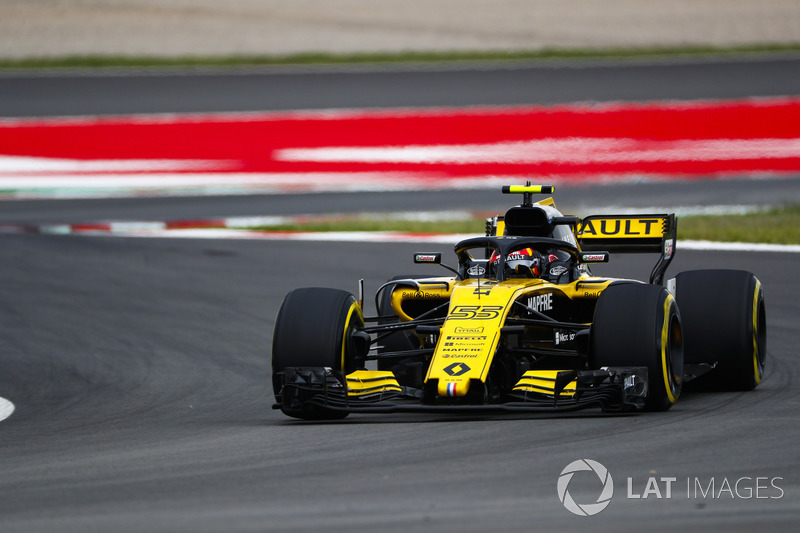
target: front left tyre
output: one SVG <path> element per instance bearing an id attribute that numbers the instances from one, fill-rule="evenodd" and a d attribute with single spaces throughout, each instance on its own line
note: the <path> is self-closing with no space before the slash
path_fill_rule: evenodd
<path id="1" fill-rule="evenodd" d="M 611 367 L 646 367 L 648 372 L 648 391 L 645 406 L 648 411 L 665 411 L 672 407 L 679 396 L 682 389 L 684 357 L 683 352 L 683 336 L 680 313 L 674 297 L 661 286 L 644 284 L 628 284 L 612 285 L 605 290 L 598 299 L 590 334 L 590 368 Z"/>

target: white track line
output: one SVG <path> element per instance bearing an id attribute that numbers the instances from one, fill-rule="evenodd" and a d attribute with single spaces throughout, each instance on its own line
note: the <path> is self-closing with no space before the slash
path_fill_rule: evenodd
<path id="1" fill-rule="evenodd" d="M 112 174 L 118 172 L 134 172 L 138 173 L 176 171 L 196 171 L 200 169 L 217 170 L 231 167 L 232 163 L 225 161 L 215 161 L 205 160 L 141 159 L 81 160 L 62 158 L 15 156 L 0 155 L 0 177 L 10 176 L 27 177 L 35 177 L 42 174 L 64 174 L 99 173 Z"/>
<path id="2" fill-rule="evenodd" d="M 15 407 L 13 403 L 1 397 L 0 398 L 0 421 L 4 420 L 13 414 Z"/>
<path id="3" fill-rule="evenodd" d="M 296 162 L 399 163 L 445 163 L 457 165 L 480 163 L 526 164 L 551 163 L 617 163 L 691 161 L 719 161 L 797 157 L 800 153 L 800 139 L 775 139 L 771 138 L 649 141 L 627 138 L 578 138 L 559 138 L 514 142 L 501 142 L 485 144 L 387 146 L 369 147 L 330 147 L 282 149 L 275 152 L 275 159 Z"/>
<path id="4" fill-rule="evenodd" d="M 764 252 L 793 253 L 800 253 L 800 245 L 786 245 L 759 243 L 729 242 L 697 241 L 688 240 L 684 241 L 677 241 L 677 249 L 694 250 L 725 251 Z"/>

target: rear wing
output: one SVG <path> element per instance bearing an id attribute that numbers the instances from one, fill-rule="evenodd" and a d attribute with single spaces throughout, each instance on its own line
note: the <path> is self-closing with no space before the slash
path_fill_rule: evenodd
<path id="1" fill-rule="evenodd" d="M 576 235 L 580 250 L 586 252 L 607 251 L 613 253 L 657 253 L 661 256 L 650 275 L 650 283 L 662 285 L 664 274 L 675 253 L 677 222 L 676 214 L 640 215 L 596 215 L 583 218 L 578 225 Z"/>

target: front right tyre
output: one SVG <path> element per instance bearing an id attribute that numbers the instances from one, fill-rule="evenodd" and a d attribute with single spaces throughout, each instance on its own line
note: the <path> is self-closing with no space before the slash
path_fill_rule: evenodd
<path id="1" fill-rule="evenodd" d="M 679 273 L 676 277 L 676 298 L 679 303 L 684 323 L 687 363 L 716 365 L 714 369 L 693 382 L 693 389 L 704 390 L 728 390 L 745 391 L 754 389 L 763 379 L 766 359 L 767 330 L 765 301 L 761 282 L 750 272 L 735 270 L 698 270 Z"/>
<path id="2" fill-rule="evenodd" d="M 273 388 L 277 402 L 286 404 L 281 396 L 282 372 L 287 367 L 326 367 L 346 375 L 356 370 L 363 364 L 358 358 L 365 348 L 356 333 L 365 326 L 360 304 L 353 295 L 345 291 L 327 288 L 300 288 L 292 291 L 286 296 L 277 316 L 273 335 L 272 356 L 272 376 Z M 287 409 L 284 404 L 283 411 L 290 416 L 306 419 L 321 419 L 344 418 L 348 412 L 317 406 Z"/>

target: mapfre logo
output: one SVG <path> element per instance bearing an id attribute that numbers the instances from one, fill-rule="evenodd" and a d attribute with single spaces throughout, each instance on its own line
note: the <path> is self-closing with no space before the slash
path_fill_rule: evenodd
<path id="1" fill-rule="evenodd" d="M 579 516 L 593 516 L 604 510 L 610 502 L 613 495 L 614 486 L 612 477 L 606 468 L 598 462 L 590 459 L 579 459 L 566 466 L 560 474 L 557 485 L 557 491 L 559 499 L 566 509 Z M 603 485 L 599 495 L 594 503 L 577 503 L 570 493 L 569 486 L 575 474 L 581 472 L 594 473 Z"/>

